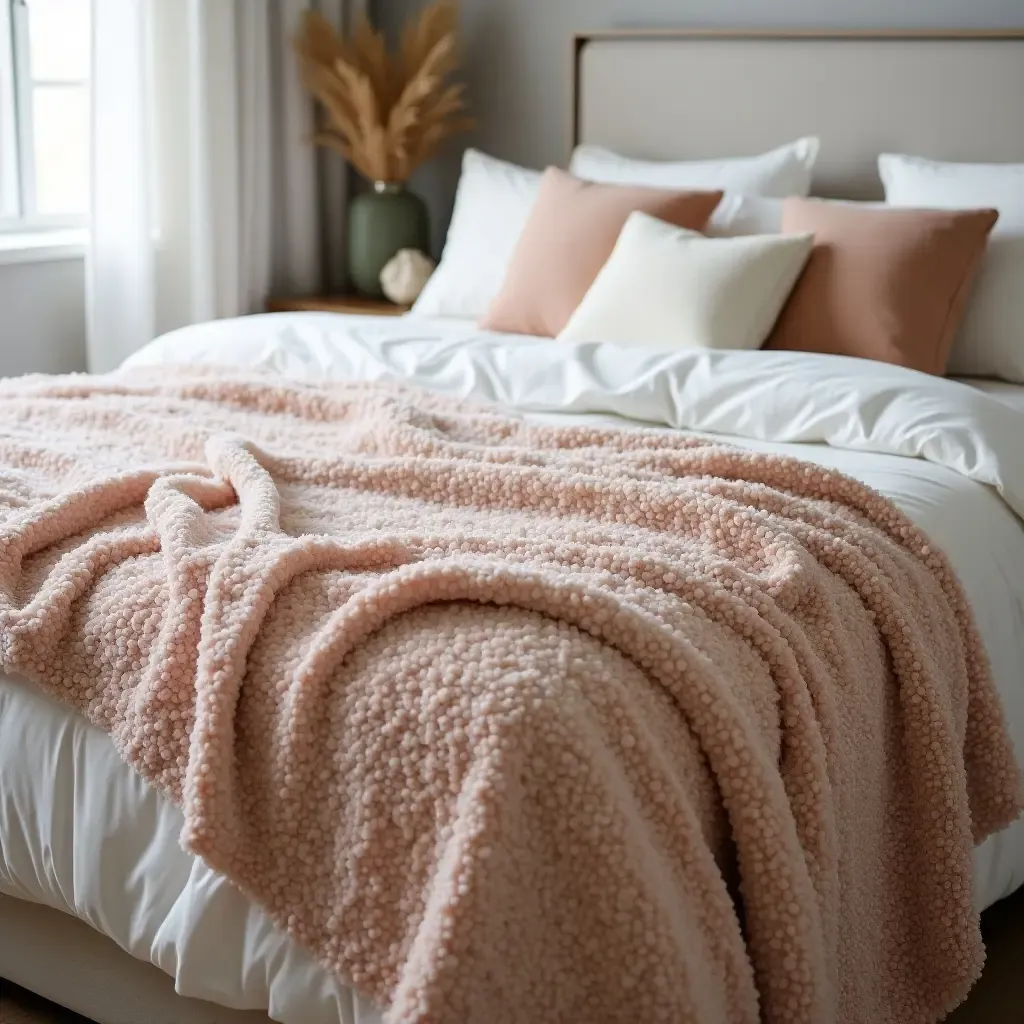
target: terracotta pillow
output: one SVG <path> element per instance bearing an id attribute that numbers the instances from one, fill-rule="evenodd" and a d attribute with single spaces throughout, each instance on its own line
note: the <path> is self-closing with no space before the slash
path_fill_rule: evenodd
<path id="1" fill-rule="evenodd" d="M 815 234 L 813 252 L 765 347 L 854 356 L 897 364 L 939 375 L 943 374 L 978 264 L 998 214 L 990 209 L 958 211 L 884 208 L 793 198 L 783 202 L 782 232 Z"/>
<path id="2" fill-rule="evenodd" d="M 483 328 L 497 331 L 554 337 L 562 330 L 608 258 L 629 215 L 638 210 L 680 227 L 700 231 L 721 199 L 722 192 L 686 192 L 585 182 L 551 167 L 543 175 L 539 193 L 518 242 L 501 290 L 480 322 Z"/>

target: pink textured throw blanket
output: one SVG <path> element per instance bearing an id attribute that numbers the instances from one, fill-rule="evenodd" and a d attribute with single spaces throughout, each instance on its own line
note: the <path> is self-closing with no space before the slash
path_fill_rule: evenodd
<path id="1" fill-rule="evenodd" d="M 851 479 L 805 464 L 674 434 L 537 426 L 438 397 L 381 386 L 306 386 L 268 377 L 165 369 L 106 377 L 31 378 L 0 383 L 0 651 L 4 668 L 25 674 L 110 734 L 123 758 L 185 811 L 184 845 L 231 878 L 322 962 L 387 1007 L 389 1021 L 449 1024 L 656 1022 L 707 1024 L 931 1023 L 966 994 L 984 956 L 970 886 L 972 844 L 1011 821 L 1020 809 L 1020 776 L 971 614 L 945 558 L 887 501 Z"/>

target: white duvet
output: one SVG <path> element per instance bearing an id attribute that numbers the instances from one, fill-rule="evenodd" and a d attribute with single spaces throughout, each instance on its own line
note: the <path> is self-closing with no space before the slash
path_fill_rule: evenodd
<path id="1" fill-rule="evenodd" d="M 866 361 L 784 352 L 670 353 L 484 334 L 465 323 L 404 319 L 346 318 L 320 314 L 282 314 L 215 323 L 168 334 L 128 360 L 132 365 L 195 362 L 255 365 L 305 380 L 398 379 L 469 397 L 489 399 L 540 419 L 574 418 L 715 432 L 752 447 L 791 454 L 850 473 L 893 499 L 947 552 L 961 578 L 979 623 L 1019 751 L 1024 751 L 1024 420 L 1022 389 L 991 396 L 972 387 Z M 242 895 L 176 846 L 181 817 L 122 764 L 104 736 L 21 681 L 0 679 L 0 892 L 68 910 L 175 977 L 179 992 L 232 1006 L 265 1009 L 284 1024 L 376 1021 L 379 1013 L 278 933 Z M 1024 883 L 1024 820 L 982 845 L 975 857 L 975 899 L 984 908 Z"/>

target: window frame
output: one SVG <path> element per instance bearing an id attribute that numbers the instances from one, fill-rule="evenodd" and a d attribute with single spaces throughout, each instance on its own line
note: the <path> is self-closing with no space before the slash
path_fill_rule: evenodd
<path id="1" fill-rule="evenodd" d="M 20 183 L 21 173 L 19 153 L 16 77 L 14 62 L 13 4 L 0 1 L 0 231 L 11 225 L 20 225 L 21 196 Z"/>
<path id="2" fill-rule="evenodd" d="M 51 215 L 39 213 L 37 208 L 33 100 L 33 91 L 37 86 L 88 89 L 89 79 L 50 80 L 33 78 L 31 72 L 28 0 L 0 0 L 0 162 L 0 233 L 50 231 L 86 227 L 86 214 Z"/>

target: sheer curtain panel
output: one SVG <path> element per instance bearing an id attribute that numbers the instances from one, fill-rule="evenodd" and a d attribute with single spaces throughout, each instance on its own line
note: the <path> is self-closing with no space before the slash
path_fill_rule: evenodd
<path id="1" fill-rule="evenodd" d="M 339 26 L 354 15 L 362 0 L 93 0 L 92 182 L 89 265 L 89 367 L 94 373 L 109 370 L 158 334 L 195 322 L 259 311 L 271 290 L 300 293 L 340 284 L 346 186 L 340 161 L 309 146 L 313 110 L 300 85 L 290 44 L 303 9 L 314 5 Z"/>

